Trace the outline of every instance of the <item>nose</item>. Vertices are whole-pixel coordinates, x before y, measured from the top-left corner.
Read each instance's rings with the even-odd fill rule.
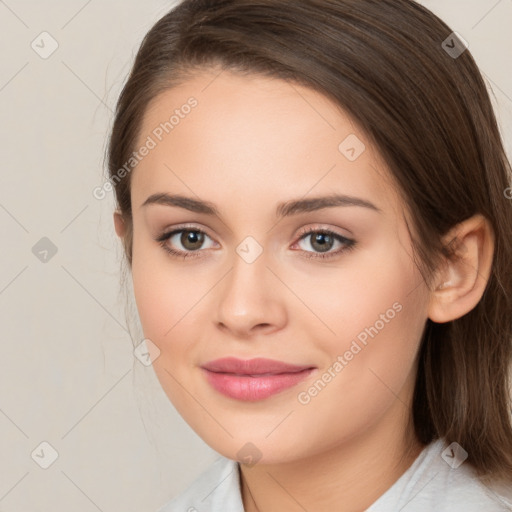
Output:
[[[217,327],[239,338],[246,338],[256,334],[267,334],[282,329],[286,323],[287,317],[284,299],[284,288],[275,274],[275,270],[268,268],[269,263],[265,250],[255,261],[250,263],[246,261],[236,253],[233,258],[233,267],[224,279],[219,292],[217,306],[216,321]]]

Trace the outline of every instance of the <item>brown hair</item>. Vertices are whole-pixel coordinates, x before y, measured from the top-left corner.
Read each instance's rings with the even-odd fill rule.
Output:
[[[420,348],[412,415],[417,438],[425,445],[440,437],[457,442],[469,452],[468,460],[483,478],[512,479],[512,438],[510,384],[510,366],[512,358],[512,203],[503,194],[510,185],[510,169],[486,86],[470,52],[450,53],[449,48],[460,48],[449,27],[427,9],[410,0],[185,0],[156,23],[144,38],[118,102],[108,150],[109,180],[113,179],[134,150],[147,106],[158,94],[186,79],[194,71],[217,65],[240,73],[259,74],[293,82],[319,91],[347,111],[379,149],[412,216],[417,237],[412,237],[418,264],[428,285],[442,256],[452,258],[451,245],[442,245],[442,238],[453,226],[479,212],[490,221],[496,239],[492,271],[482,299],[472,311],[458,319],[441,325],[428,320]],[[130,266],[132,262],[132,231],[130,175],[114,184],[117,203],[126,223],[124,250]]]

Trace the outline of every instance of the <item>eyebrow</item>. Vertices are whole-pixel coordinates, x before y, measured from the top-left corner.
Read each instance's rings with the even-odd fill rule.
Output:
[[[328,208],[353,206],[362,207],[382,213],[382,210],[369,201],[357,197],[337,194],[332,195],[307,199],[292,200],[282,203],[280,203],[276,209],[276,215],[280,218],[306,212],[310,212]],[[165,193],[156,193],[147,198],[141,207],[145,207],[151,204],[182,208],[196,213],[210,215],[221,216],[217,208],[213,203],[207,201],[199,200],[181,195],[172,195]]]

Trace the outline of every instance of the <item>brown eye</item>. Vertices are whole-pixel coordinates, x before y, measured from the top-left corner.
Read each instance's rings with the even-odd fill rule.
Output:
[[[336,257],[347,251],[355,249],[356,240],[349,239],[339,234],[329,230],[321,229],[310,229],[303,233],[297,245],[302,249],[303,256],[307,258],[313,258],[326,259]],[[310,251],[307,247],[299,246],[309,240]],[[339,246],[336,250],[332,250],[337,245]]]
[[[324,252],[329,251],[333,247],[335,239],[331,235],[324,233],[319,232],[309,235],[311,240],[311,246],[316,250],[320,252]]]
[[[187,230],[183,230],[180,238],[180,242],[186,250],[194,251],[200,249],[204,241],[204,233],[197,231]]]
[[[212,248],[215,244],[211,238],[206,233],[199,229],[192,229],[180,228],[167,233],[164,233],[155,239],[162,247],[168,253],[173,256],[185,259],[202,256],[204,249]],[[207,238],[211,241],[210,246],[204,247]]]

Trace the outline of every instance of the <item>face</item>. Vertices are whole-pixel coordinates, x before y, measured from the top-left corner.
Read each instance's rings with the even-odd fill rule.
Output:
[[[147,143],[151,148],[132,173],[133,243],[132,272],[135,298],[145,336],[161,350],[153,365],[161,385],[180,414],[206,443],[226,457],[242,460],[248,450],[262,462],[292,461],[324,452],[368,435],[384,423],[400,425],[405,421],[414,384],[416,354],[427,317],[428,291],[412,258],[411,240],[406,224],[407,213],[379,153],[351,118],[318,92],[274,79],[206,71],[155,98],[146,112],[137,148]],[[244,361],[263,358],[297,366],[292,369],[278,365],[244,366]],[[208,363],[225,357],[243,360],[230,368]]]

